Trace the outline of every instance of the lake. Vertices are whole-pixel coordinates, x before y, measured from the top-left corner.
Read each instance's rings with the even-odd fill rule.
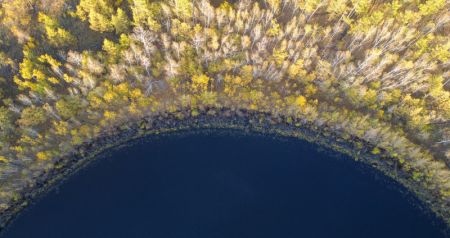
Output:
[[[260,135],[246,135],[236,132],[217,131],[213,133],[196,133],[188,135],[164,136],[142,140],[127,147],[110,152],[66,181],[58,188],[43,197],[23,212],[4,234],[4,238],[79,238],[102,237],[203,238],[271,237],[275,238],[304,237],[324,238],[337,237],[347,238],[376,237],[440,238],[445,236],[440,232],[443,223],[419,208],[420,203],[396,183],[364,165],[328,151],[318,151],[315,145],[295,139],[275,139]]]

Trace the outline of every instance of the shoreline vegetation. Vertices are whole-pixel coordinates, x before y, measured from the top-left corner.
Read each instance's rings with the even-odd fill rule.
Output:
[[[400,0],[232,0],[20,0],[2,0],[0,4],[0,216],[4,221],[44,184],[60,177],[56,171],[103,148],[93,148],[108,138],[115,142],[114,133],[121,132],[125,138],[138,131],[162,130],[165,121],[175,124],[166,127],[167,132],[189,122],[205,127],[209,124],[232,126],[235,119],[240,126],[260,125],[261,132],[269,132],[279,128],[278,134],[295,135],[293,128],[302,128],[306,139],[321,135],[315,143],[330,145],[372,165],[398,181],[412,191],[450,226],[450,11],[450,2],[445,0],[406,1]],[[210,118],[200,123],[195,120]],[[239,124],[242,119],[249,125]]]
[[[325,148],[346,155],[355,160],[363,163],[379,171],[386,176],[391,178],[413,194],[426,207],[419,205],[421,210],[428,213],[427,208],[439,219],[448,225],[447,213],[435,204],[438,204],[430,194],[419,186],[411,182],[407,174],[396,168],[397,164],[394,158],[389,158],[389,153],[382,151],[376,155],[370,152],[376,147],[359,138],[345,139],[329,128],[316,129],[313,125],[299,125],[292,121],[285,118],[255,111],[235,110],[220,108],[207,108],[193,115],[191,110],[180,111],[168,114],[157,115],[134,122],[127,122],[90,142],[85,143],[77,148],[73,153],[61,158],[54,168],[35,180],[36,184],[23,192],[23,196],[12,204],[9,209],[0,214],[0,236],[23,210],[31,203],[61,184],[72,175],[94,162],[103,159],[101,155],[111,150],[116,150],[129,145],[129,143],[152,136],[194,132],[198,130],[214,130],[221,129],[241,131],[245,134],[250,133],[258,133],[268,136],[275,136],[281,138],[293,138],[306,141],[315,144],[321,148]],[[450,231],[447,227],[443,232],[448,236]]]

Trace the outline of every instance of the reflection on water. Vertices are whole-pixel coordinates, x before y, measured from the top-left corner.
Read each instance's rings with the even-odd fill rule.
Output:
[[[4,235],[8,238],[29,237],[37,238],[124,237],[198,238],[229,237],[340,237],[345,238],[378,237],[425,237],[430,238],[444,237],[432,223],[432,219],[424,214],[396,189],[387,188],[384,181],[374,178],[375,172],[369,172],[350,160],[332,158],[328,155],[316,151],[313,145],[296,140],[281,141],[259,136],[224,136],[200,134],[183,137],[169,137],[140,143],[111,153],[105,158],[79,173],[61,186],[58,193],[52,192],[22,214]]]

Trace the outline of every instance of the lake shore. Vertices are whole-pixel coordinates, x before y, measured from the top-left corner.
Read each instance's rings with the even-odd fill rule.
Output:
[[[283,138],[287,137],[301,139],[344,154],[373,167],[395,180],[414,193],[426,205],[422,209],[430,209],[449,226],[449,208],[437,203],[437,198],[430,193],[415,184],[409,179],[407,174],[398,169],[395,160],[389,159],[387,152],[382,151],[377,155],[370,153],[374,146],[359,138],[344,139],[330,128],[319,128],[313,125],[301,123],[298,121],[255,111],[232,110],[228,109],[207,108],[194,114],[189,110],[181,112],[160,114],[156,116],[146,117],[142,120],[125,123],[93,140],[80,146],[71,154],[61,158],[54,168],[46,173],[38,179],[33,187],[29,187],[24,190],[22,197],[18,200],[0,216],[0,235],[27,205],[42,196],[78,171],[86,166],[109,150],[119,148],[138,139],[156,135],[176,133],[185,133],[191,131],[206,129],[230,129],[243,131],[249,133],[259,133]],[[446,231],[447,236],[450,231]]]

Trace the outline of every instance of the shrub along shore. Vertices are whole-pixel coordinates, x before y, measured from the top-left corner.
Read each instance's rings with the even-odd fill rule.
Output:
[[[430,192],[419,186],[410,179],[410,175],[400,169],[395,159],[389,157],[389,153],[381,151],[375,155],[372,151],[376,146],[356,137],[347,140],[331,129],[326,127],[319,128],[310,124],[299,125],[296,120],[288,119],[284,117],[253,111],[218,108],[206,108],[193,114],[191,110],[160,114],[137,121],[124,123],[119,126],[100,136],[96,139],[78,146],[72,153],[60,158],[53,168],[34,179],[35,184],[24,189],[22,196],[18,199],[6,210],[0,214],[0,235],[28,205],[47,193],[75,173],[95,160],[103,158],[102,154],[128,146],[136,140],[161,135],[189,134],[199,130],[214,130],[218,129],[237,130],[247,133],[256,133],[283,138],[294,138],[307,141],[321,147],[346,155],[356,160],[367,164],[393,179],[416,195],[418,199],[427,206],[421,206],[425,211],[429,209],[440,219],[449,225],[449,204],[440,204],[438,199],[432,196]]]

